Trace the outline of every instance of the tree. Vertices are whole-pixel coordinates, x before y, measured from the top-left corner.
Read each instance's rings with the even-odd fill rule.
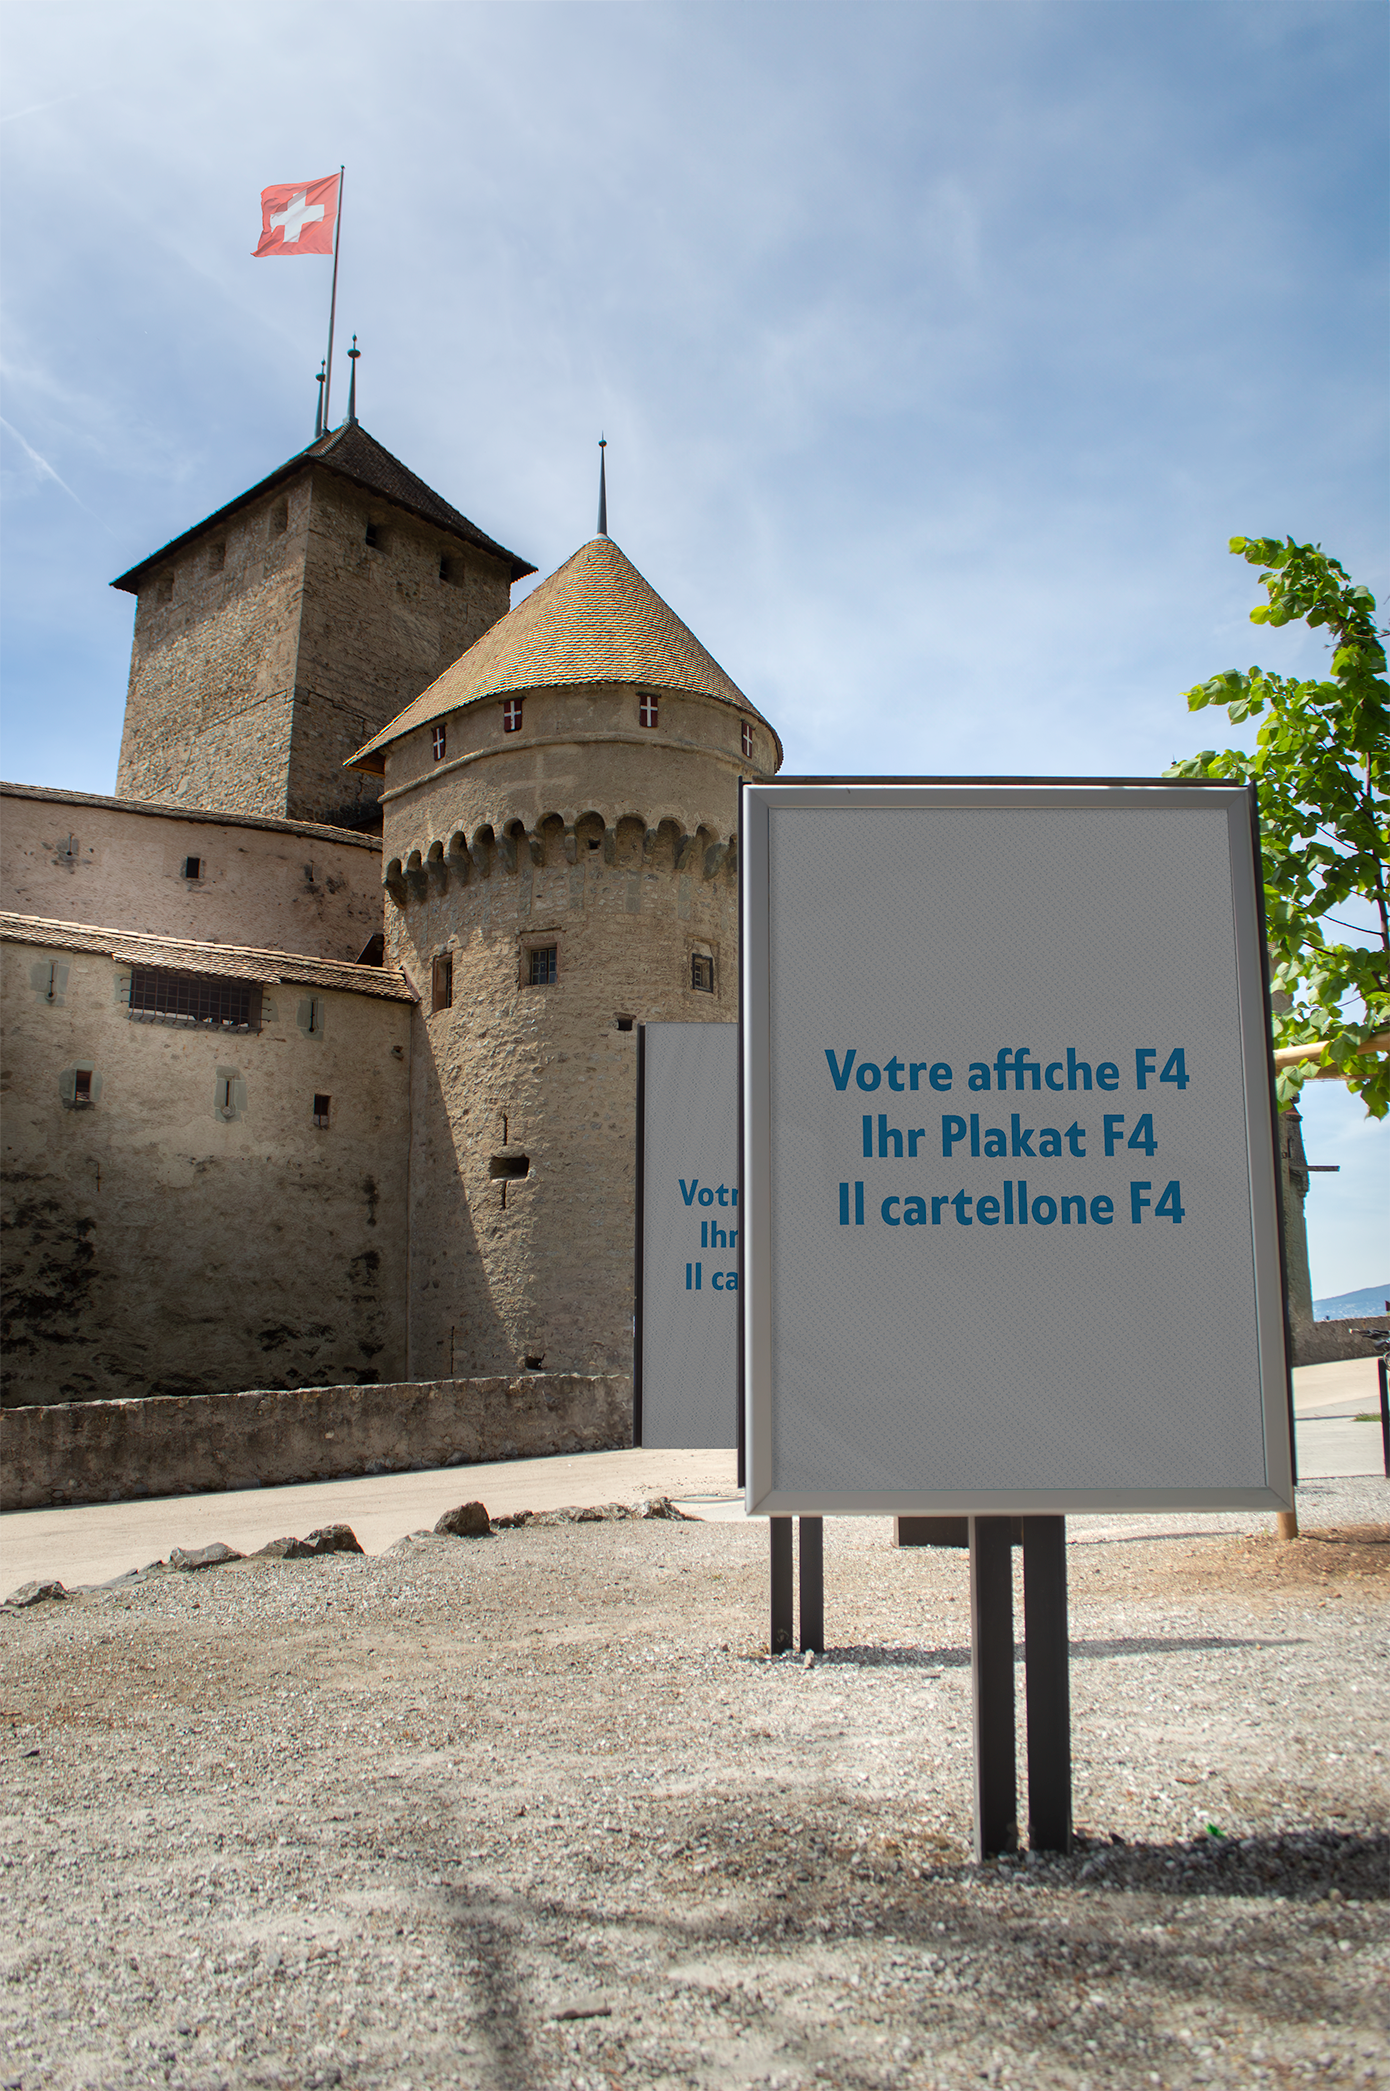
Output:
[[[1186,693],[1189,710],[1222,707],[1233,724],[1262,717],[1255,752],[1207,750],[1170,768],[1168,775],[1253,780],[1257,789],[1277,1048],[1316,1043],[1372,1116],[1384,1117],[1390,1105],[1390,1058],[1358,1050],[1390,1026],[1390,908],[1386,863],[1390,848],[1390,694],[1374,596],[1316,545],[1233,537],[1229,549],[1260,570],[1270,600],[1250,611],[1251,622],[1279,626],[1298,620],[1330,632],[1330,675],[1301,681],[1259,668],[1224,671]],[[1279,1103],[1289,1106],[1319,1061],[1311,1059],[1279,1069]],[[1345,918],[1359,901],[1372,918],[1365,925]]]

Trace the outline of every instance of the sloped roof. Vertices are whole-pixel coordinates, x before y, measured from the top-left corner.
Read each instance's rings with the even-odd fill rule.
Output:
[[[135,594],[150,571],[219,524],[310,466],[321,466],[507,564],[513,583],[537,569],[493,540],[447,502],[366,431],[359,422],[350,421],[316,441],[257,484],[113,581],[112,587]]]
[[[179,805],[132,800],[77,791],[0,781],[0,798],[10,797],[75,806],[94,806],[121,813],[222,826],[246,827],[280,832],[368,849],[380,854],[382,846],[381,836],[322,824]]]
[[[590,541],[500,620],[344,766],[381,771],[381,751],[400,737],[435,719],[481,699],[535,688],[600,683],[635,684],[711,696],[761,720],[754,706],[610,538],[601,535]]]
[[[402,972],[256,948],[153,936],[0,911],[0,939],[42,948],[93,952],[123,963],[156,967],[173,971],[253,980],[265,984],[294,983],[409,1002],[419,999]]]

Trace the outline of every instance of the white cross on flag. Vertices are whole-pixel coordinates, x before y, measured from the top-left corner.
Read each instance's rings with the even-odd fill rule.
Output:
[[[335,175],[312,181],[274,185],[261,192],[263,226],[260,239],[253,256],[257,258],[279,255],[332,254],[340,176]]]

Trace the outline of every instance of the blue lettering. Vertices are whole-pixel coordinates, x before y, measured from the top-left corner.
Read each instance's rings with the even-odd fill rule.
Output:
[[[850,1074],[856,1055],[855,1049],[849,1049],[846,1054],[843,1072],[838,1068],[833,1051],[829,1049],[824,1049],[836,1090],[842,1092],[847,1088]]]
[[[688,1189],[685,1180],[680,1178],[680,1186],[684,1202],[688,1208],[694,1201],[699,1179],[692,1179]]]

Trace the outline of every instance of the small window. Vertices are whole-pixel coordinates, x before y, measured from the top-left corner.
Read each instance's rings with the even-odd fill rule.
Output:
[[[263,992],[259,984],[222,976],[199,976],[134,965],[130,974],[129,1009],[131,1020],[210,1025],[217,1028],[260,1030]]]
[[[313,1099],[313,1123],[316,1128],[327,1129],[330,1122],[330,1114],[331,1100],[330,1096],[316,1093]]]
[[[441,555],[439,563],[439,579],[445,583],[459,585],[464,581],[465,570],[463,561],[446,555]]]
[[[184,860],[183,875],[186,880],[195,881],[200,880],[202,873],[202,860],[195,856],[189,856]]]
[[[216,573],[223,570],[225,566],[226,550],[225,541],[211,545],[208,552],[208,571]]]
[[[639,724],[644,728],[656,729],[658,725],[658,699],[654,694],[644,693],[639,697]]]
[[[592,852],[597,852],[601,846],[601,838],[592,836],[588,838],[588,849]]]
[[[544,1363],[544,1353],[529,1353],[524,1355],[524,1361],[525,1369],[529,1371],[540,1371]]]
[[[533,947],[528,953],[528,984],[535,985],[551,984],[557,979],[557,946]]]
[[[634,1018],[629,1015],[618,1015],[615,1019],[615,1028],[620,1032],[632,1032],[634,1025]]]
[[[751,759],[754,754],[754,735],[752,725],[745,721],[741,728],[741,751],[744,759]]]
[[[521,731],[523,720],[523,699],[516,697],[504,699],[502,707],[503,729],[506,734]]]
[[[79,1107],[92,1105],[92,1070],[77,1069],[75,1075],[74,1104]]]
[[[492,1179],[513,1180],[524,1178],[529,1174],[529,1156],[523,1155],[495,1155],[490,1159],[489,1170]]]
[[[452,1007],[453,964],[451,953],[443,953],[434,958],[432,970],[432,1014]]]
[[[287,532],[288,524],[288,507],[286,502],[281,502],[274,507],[271,512],[269,526],[271,535],[282,535]]]
[[[377,524],[373,521],[368,521],[365,530],[365,544],[370,548],[382,548],[382,534]]]
[[[694,991],[709,993],[714,993],[714,957],[705,954],[693,953],[691,961],[691,986]]]
[[[432,737],[432,744],[433,760],[438,761],[443,759],[446,753],[447,745],[447,730],[444,724],[439,724],[434,727]]]
[[[157,600],[161,603],[167,603],[172,601],[174,592],[174,580],[172,575],[162,577],[158,580],[156,590]]]

